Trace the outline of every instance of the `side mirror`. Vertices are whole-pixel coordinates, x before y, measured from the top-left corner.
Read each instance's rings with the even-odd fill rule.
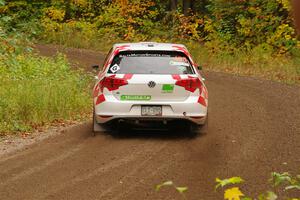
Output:
[[[99,65],[94,65],[91,67],[95,70],[98,70],[99,69]]]
[[[197,69],[199,70],[203,70],[203,66],[201,65],[197,65]]]

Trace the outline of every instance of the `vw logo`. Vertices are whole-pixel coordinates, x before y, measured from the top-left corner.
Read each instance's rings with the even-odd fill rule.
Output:
[[[150,81],[148,84],[149,88],[154,88],[156,85],[157,84],[153,81]]]

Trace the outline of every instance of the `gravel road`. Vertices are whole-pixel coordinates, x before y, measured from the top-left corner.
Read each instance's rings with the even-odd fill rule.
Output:
[[[300,87],[287,85],[253,78],[241,77],[221,73],[205,72],[209,92],[210,114],[209,129],[208,133],[194,138],[187,137],[185,133],[157,132],[141,132],[123,133],[116,135],[101,133],[93,137],[91,133],[92,121],[71,128],[62,134],[53,136],[15,153],[0,157],[0,199],[77,199],[128,200],[181,199],[173,189],[164,189],[158,193],[154,190],[155,185],[167,180],[173,180],[177,185],[190,187],[187,193],[188,200],[204,199],[211,200],[222,199],[222,192],[214,192],[215,177],[224,178],[234,176],[240,176],[248,181],[242,186],[245,193],[257,194],[267,188],[267,181],[272,171],[289,171],[295,173],[300,171]],[[87,69],[90,65],[102,62],[104,56],[99,52],[87,50],[68,49],[62,50],[74,65]],[[42,55],[51,56],[59,49],[57,46],[37,45]]]

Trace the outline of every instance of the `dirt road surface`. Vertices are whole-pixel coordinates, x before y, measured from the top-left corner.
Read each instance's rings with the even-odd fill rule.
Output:
[[[92,138],[91,129],[91,122],[70,129],[65,133],[54,136],[16,153],[0,157],[0,199],[77,199],[128,200],[181,199],[173,189],[164,189],[158,193],[154,190],[155,185],[169,179],[181,186],[188,186],[187,198],[191,200],[202,199],[222,199],[222,192],[214,192],[215,177],[224,178],[234,176],[240,176],[248,181],[242,186],[245,193],[257,194],[268,188],[267,183],[271,171],[289,171],[295,173],[300,172],[300,88],[296,86],[291,86],[252,78],[238,77],[226,74],[209,72],[205,74],[209,91],[210,110],[209,133],[192,138],[188,137],[184,134],[174,134],[170,132],[149,132],[127,133],[115,135],[101,133]],[[102,63],[103,55],[99,52],[71,49],[64,51],[72,62],[84,68],[96,63]],[[58,47],[41,45],[37,47],[43,55],[52,56]]]

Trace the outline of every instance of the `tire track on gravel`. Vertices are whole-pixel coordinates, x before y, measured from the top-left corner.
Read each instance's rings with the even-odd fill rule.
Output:
[[[58,156],[47,160],[40,165],[25,169],[21,172],[17,174],[15,174],[10,178],[5,181],[0,183],[1,186],[5,186],[20,179],[26,177],[24,176],[29,176],[33,174],[43,170],[50,166],[67,158],[74,154],[84,147],[85,143],[78,145],[74,148],[65,152]]]
[[[78,135],[81,137],[70,137],[67,135],[78,132],[78,129],[86,127],[86,125],[79,125],[81,126],[71,128],[67,132],[63,134],[53,138],[49,138],[52,142],[45,145],[36,144],[31,146],[32,148],[28,149],[25,151],[21,151],[17,154],[8,156],[8,157],[0,160],[0,181],[5,178],[11,179],[11,174],[15,175],[21,173],[18,171],[22,171],[32,168],[32,163],[39,159],[38,165],[45,162],[49,162],[49,158],[54,157],[60,157],[62,152],[67,152],[75,146],[81,144],[83,139],[82,135]],[[39,148],[39,151],[36,151],[36,148]],[[26,159],[22,158],[26,157]],[[1,181],[0,184],[1,186]]]
[[[148,155],[148,158],[143,161],[132,169],[128,174],[124,175],[125,176],[121,178],[120,181],[124,182],[127,178],[128,179],[135,174],[137,174],[141,169],[145,168],[145,167],[153,158],[155,156],[163,150],[167,145],[168,144],[164,144],[158,148],[157,146],[154,152],[153,149],[151,155]],[[116,190],[123,186],[117,185],[115,185],[108,188],[104,191],[103,191],[99,197],[99,199],[106,199],[108,198],[103,198],[110,193],[111,193]],[[133,187],[137,184],[131,184],[131,187]],[[157,171],[159,169],[157,169],[153,171]],[[167,163],[166,165],[168,165]],[[148,174],[147,176],[149,176]],[[115,199],[114,197],[113,199]],[[151,174],[150,175],[151,177]]]
[[[119,186],[114,188],[114,194],[118,194],[110,199],[110,200],[114,200],[123,199],[125,198],[139,186],[141,186],[143,183],[145,186],[145,180],[148,179],[155,177],[155,176],[169,167],[170,167],[170,163],[174,164],[178,158],[175,159],[175,156],[176,158],[178,154],[174,154],[172,158],[165,163],[161,164],[154,169],[148,170],[143,171],[144,176],[140,175],[138,175],[135,177],[131,175],[128,175],[121,179],[121,180],[123,183],[123,184]],[[134,180],[138,177],[143,180]],[[126,186],[124,183],[128,182]],[[121,187],[122,189],[123,187],[123,192],[119,192],[122,191]],[[113,190],[109,192],[113,193]],[[131,181],[130,178],[134,179]],[[138,172],[137,170],[135,174]],[[130,182],[133,182],[133,184],[131,183]],[[153,160],[152,160],[153,162],[155,161]],[[149,187],[151,187],[150,184]],[[155,180],[158,181],[160,180]]]
[[[83,124],[76,126],[69,129],[65,130],[59,134],[55,135],[55,137],[46,138],[52,141],[51,145],[40,145],[40,143],[37,143],[30,146],[32,148],[25,147],[24,151],[20,150],[14,154],[10,154],[5,157],[0,157],[0,165],[2,169],[0,173],[7,173],[12,169],[25,164],[23,159],[21,159],[21,158],[26,156],[27,158],[25,162],[29,163],[34,160],[39,159],[43,157],[51,157],[53,153],[57,154],[56,153],[57,148],[61,149],[64,148],[69,148],[69,146],[75,143],[81,143],[83,139],[89,138],[82,135],[83,134],[78,134],[78,130],[83,129],[81,128],[87,129],[91,126],[86,124]],[[39,148],[40,148],[40,151],[36,152],[34,147]],[[67,136],[70,134],[72,134],[72,137]],[[6,165],[9,166],[14,166],[12,167],[6,167]],[[44,154],[47,153],[47,156]],[[86,133],[89,134],[89,132]],[[48,151],[51,150],[53,151]]]
[[[110,174],[114,169],[114,171],[121,168],[124,168],[125,166],[134,165],[134,169],[130,169],[130,170],[126,176],[131,174],[136,171],[142,167],[145,167],[145,163],[146,163],[155,155],[164,149],[168,144],[162,144],[159,146],[151,141],[147,141],[138,145],[143,147],[143,151],[136,150],[130,154],[124,156],[120,159],[114,160],[102,166],[95,169],[88,173],[82,174],[68,181],[58,185],[54,190],[48,190],[46,195],[42,196],[41,199],[46,199],[62,191],[75,186],[82,182],[86,182],[92,178],[101,177],[103,178],[105,174]],[[101,191],[101,196],[109,190],[115,187],[115,185],[111,185],[103,191]],[[149,157],[144,160],[141,160],[145,157]],[[102,181],[102,184],[105,184],[105,182]],[[135,149],[139,149],[138,147]]]
[[[163,190],[157,195],[153,188],[157,183],[167,180],[172,180],[176,183],[189,187],[187,199],[199,199],[204,197],[208,200],[222,199],[222,193],[214,193],[214,181],[216,177],[225,178],[239,175],[247,181],[244,192],[255,195],[266,187],[266,182],[271,171],[296,173],[300,165],[299,153],[300,149],[300,88],[258,79],[234,76],[221,73],[205,72],[210,98],[210,120],[208,133],[194,138],[187,139],[184,134],[178,135],[169,132],[164,135],[160,132],[154,131],[147,135],[130,133],[122,135],[114,135],[100,134],[95,137],[91,136],[91,122],[69,132],[41,142],[21,152],[0,159],[0,192],[1,200],[28,199],[50,199],[54,200],[69,199],[133,200],[172,199],[177,197],[175,191]],[[101,53],[83,50],[69,49],[66,52],[73,63],[77,62],[88,71],[91,64],[101,63],[102,59]],[[47,56],[52,56],[59,48],[49,45],[40,45],[39,49]]]

